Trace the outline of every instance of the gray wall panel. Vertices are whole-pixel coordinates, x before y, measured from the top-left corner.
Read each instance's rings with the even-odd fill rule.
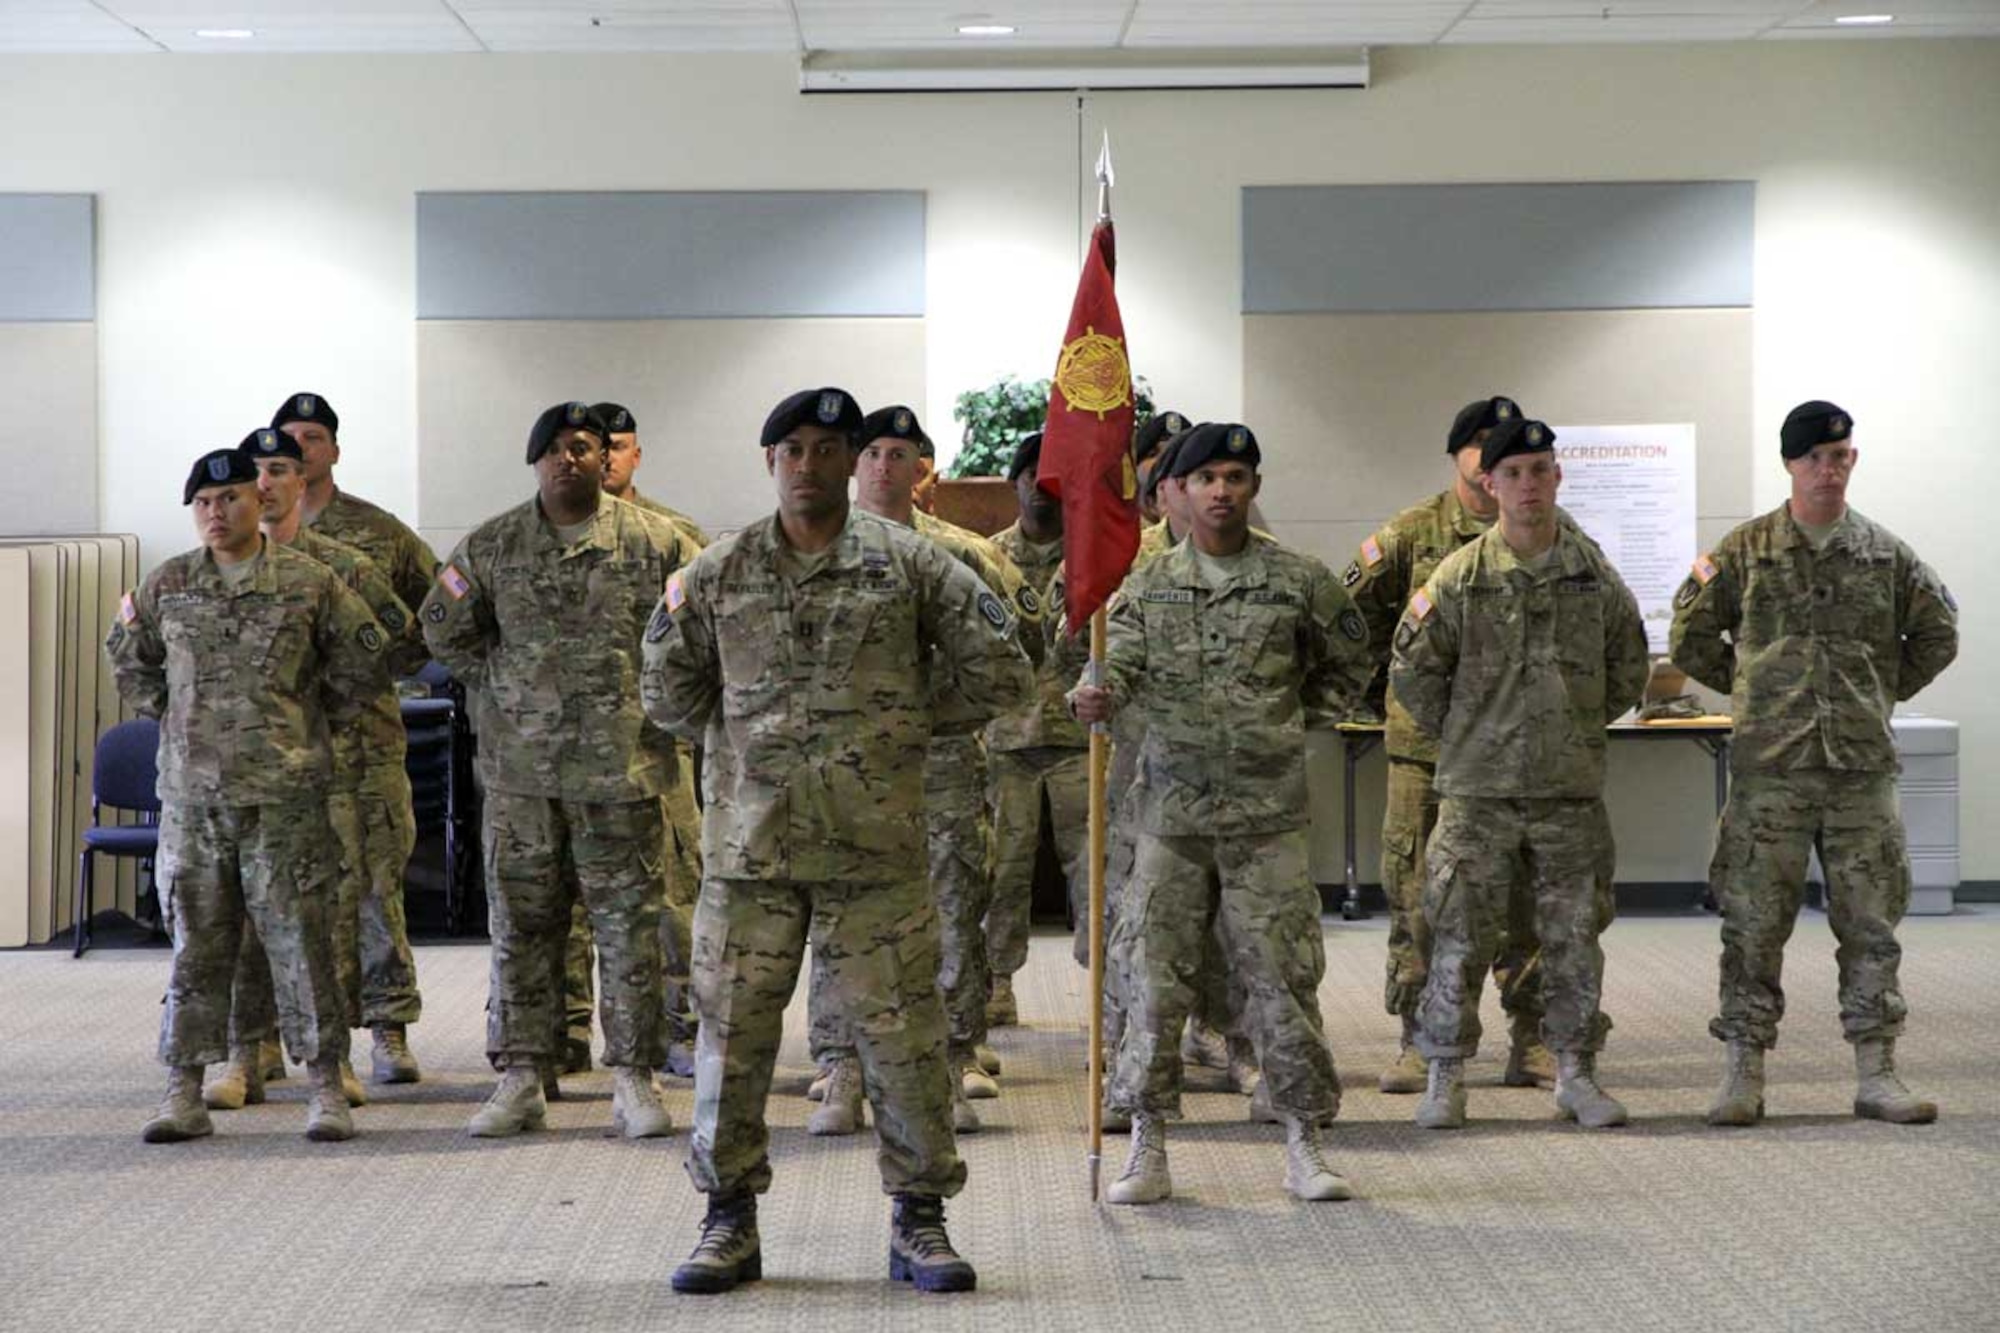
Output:
[[[1755,186],[1749,182],[1620,183],[1250,187],[1243,191],[1244,313],[1510,311],[1751,306]]]
[[[0,322],[94,321],[95,317],[94,264],[94,196],[85,194],[0,194]]]
[[[922,316],[925,309],[925,197],[914,191],[788,191],[784,192],[420,193],[417,199],[418,317],[422,319],[617,319]]]

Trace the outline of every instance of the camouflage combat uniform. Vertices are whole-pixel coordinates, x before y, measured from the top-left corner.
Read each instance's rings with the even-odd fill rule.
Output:
[[[667,893],[661,919],[666,1042],[692,1045],[695,1025],[690,984],[692,915],[701,882],[700,815],[695,799],[696,767],[693,746],[675,743],[678,778],[661,798],[666,827]],[[594,1008],[593,955],[588,911],[580,900],[574,905],[565,963],[566,1029],[569,1040],[589,1045]],[[638,492],[634,486],[623,500],[669,520],[682,537],[682,564],[709,545],[708,535],[691,518]]]
[[[407,607],[421,606],[439,566],[436,555],[421,537],[387,510],[347,492],[336,490],[332,500],[304,526],[316,533],[358,549],[376,563]]]
[[[1600,1050],[1610,1022],[1600,1012],[1603,957],[1597,938],[1615,915],[1612,879],[1615,851],[1602,797],[1607,724],[1639,701],[1650,670],[1637,602],[1595,544],[1564,523],[1545,561],[1530,566],[1514,554],[1497,527],[1445,559],[1401,615],[1389,685],[1417,729],[1438,740],[1439,817],[1428,846],[1424,912],[1432,937],[1431,967],[1418,1007],[1417,1047],[1428,1060],[1470,1057],[1480,1040],[1479,998],[1486,971],[1502,949],[1517,875],[1530,884],[1541,955],[1544,1044],[1557,1054]]]
[[[1388,778],[1382,838],[1381,877],[1390,917],[1384,1001],[1386,1011],[1412,1021],[1428,972],[1430,941],[1422,905],[1426,848],[1438,816],[1438,795],[1434,785],[1438,745],[1418,729],[1387,682],[1394,632],[1411,595],[1425,584],[1447,555],[1482,536],[1492,526],[1468,510],[1450,488],[1398,514],[1365,540],[1341,578],[1369,625],[1378,670],[1368,701],[1384,715]],[[1502,1004],[1507,1013],[1538,1024],[1542,1007],[1531,901],[1523,882],[1509,903],[1504,944],[1492,964]]]
[[[1185,540],[1129,577],[1111,605],[1104,683],[1119,709],[1143,714],[1136,780],[1128,799],[1137,840],[1109,951],[1121,959],[1127,1020],[1110,1095],[1114,1108],[1154,1118],[1180,1115],[1180,1032],[1193,1005],[1207,936],[1215,932],[1244,991],[1243,1025],[1252,1036],[1273,1110],[1311,1122],[1336,1113],[1341,1095],[1316,996],[1325,966],[1318,897],[1307,863],[1306,728],[1333,725],[1365,688],[1369,672],[1366,625],[1333,574],[1317,561],[1255,536],[1241,554],[1211,571]]]
[[[986,1004],[990,978],[985,925],[991,900],[993,831],[985,791],[986,754],[979,732],[932,736],[925,756],[923,781],[929,878],[939,924],[939,987],[945,1007],[951,1059],[964,1064],[987,1036]],[[1041,615],[1039,598],[1026,586],[1021,571],[987,538],[918,510],[913,512],[913,530],[938,544],[967,567],[1013,611],[1018,638],[1032,660],[1040,656]],[[852,1036],[823,987],[824,962],[816,952],[809,984],[809,1044],[814,1061],[820,1065],[855,1056]]]
[[[1953,661],[1958,647],[1956,606],[1937,575],[1889,531],[1850,508],[1823,548],[1816,551],[1783,506],[1736,529],[1699,561],[1677,595],[1671,658],[1694,679],[1730,694],[1735,731],[1731,752],[1732,781],[1710,877],[1723,913],[1720,1012],[1709,1028],[1718,1039],[1773,1047],[1786,1002],[1780,981],[1784,949],[1803,899],[1808,850],[1816,847],[1827,879],[1829,919],[1836,937],[1842,1026],[1849,1042],[1894,1038],[1901,1033],[1906,1007],[1897,984],[1901,950],[1894,934],[1910,896],[1910,876],[1894,780],[1899,767],[1890,722],[1894,704],[1911,698]]]
[[[247,580],[228,582],[208,551],[199,549],[167,560],[127,599],[105,642],[121,695],[137,714],[159,719],[158,789],[162,805],[157,871],[174,948],[158,1050],[160,1061],[176,1069],[221,1062],[227,1057],[232,985],[247,917],[269,959],[279,1026],[295,1061],[310,1064],[347,1057],[349,1032],[328,935],[340,855],[324,806],[334,767],[329,731],[351,726],[389,683],[383,659],[386,636],[367,607],[325,565],[267,541]]]
[[[332,730],[333,780],[326,793],[327,815],[339,844],[340,874],[329,926],[344,1010],[349,1027],[414,1023],[422,1007],[404,913],[404,874],[416,837],[405,760],[407,735],[395,689],[388,679],[353,724]],[[375,563],[357,549],[302,527],[288,547],[327,566],[368,606],[385,633],[383,659],[390,674],[408,675],[429,657],[415,618]],[[276,1020],[268,960],[255,930],[246,929],[237,974],[231,1021],[232,1045],[250,1046],[275,1034]]]
[[[1011,977],[1027,962],[1034,875],[1045,804],[1053,843],[1067,879],[1073,906],[1088,889],[1088,732],[1069,715],[1064,695],[1077,674],[1074,664],[1055,651],[1044,651],[1038,670],[1036,699],[1026,708],[995,720],[987,729],[989,790],[995,846],[992,896],[986,931],[989,967],[995,977]],[[1028,587],[1039,600],[1054,587],[1064,548],[1061,541],[1038,545],[1024,538],[1017,522],[991,539],[1021,571]],[[1044,624],[1043,639],[1051,644],[1066,633],[1060,608],[1053,608]]]
[[[787,1005],[807,943],[825,964],[824,993],[855,1035],[864,1085],[874,1109],[885,1192],[947,1196],[961,1188],[965,1174],[953,1141],[946,1024],[938,993],[938,928],[924,872],[924,758],[932,733],[967,734],[1027,696],[1032,675],[1004,603],[939,547],[898,526],[855,510],[829,549],[806,557],[791,550],[773,516],[713,545],[669,585],[646,635],[644,693],[648,715],[686,740],[704,743],[704,881],[695,919],[696,1103],[688,1169],[698,1189],[723,1196],[769,1188],[765,1109]]]
[[[497,1068],[553,1059],[560,1053],[565,947],[575,900],[586,903],[602,965],[601,1016],[610,1066],[654,1068],[663,1060],[660,916],[667,888],[661,796],[681,777],[672,738],[646,720],[639,701],[640,642],[659,589],[681,563],[681,538],[669,523],[604,495],[587,536],[566,547],[534,498],[479,526],[460,543],[419,612],[430,651],[466,685],[484,805],[485,856],[493,940],[487,1052]]]

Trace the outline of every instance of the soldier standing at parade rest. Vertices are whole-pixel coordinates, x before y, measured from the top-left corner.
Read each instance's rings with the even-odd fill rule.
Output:
[[[1437,741],[1439,814],[1428,848],[1424,912],[1432,936],[1430,970],[1418,1006],[1418,1047],[1429,1062],[1427,1092],[1414,1117],[1421,1128],[1458,1128],[1466,1121],[1463,1062],[1476,1052],[1481,1030],[1478,1009],[1483,979],[1505,942],[1508,907],[1519,875],[1531,885],[1546,1003],[1541,1036],[1557,1057],[1556,1105],[1561,1114],[1591,1128],[1624,1124],[1627,1111],[1595,1082],[1595,1059],[1611,1023],[1601,1012],[1603,957],[1598,938],[1616,914],[1611,882],[1616,853],[1602,796],[1607,725],[1639,701],[1650,671],[1637,602],[1600,550],[1560,517],[1555,498],[1562,477],[1552,429],[1515,415],[1492,425],[1479,457],[1484,486],[1498,502],[1498,520],[1485,535],[1448,556],[1411,600],[1397,627],[1389,687],[1420,731]]]
[[[1057,653],[1044,652],[1038,666],[1036,696],[1023,708],[996,720],[987,729],[988,779],[995,851],[992,894],[986,921],[986,941],[992,983],[986,1018],[995,1025],[1010,1025],[1019,1019],[1011,978],[1026,964],[1035,866],[1046,810],[1048,827],[1074,900],[1087,883],[1085,863],[1088,827],[1087,733],[1069,715],[1063,695],[1076,674]],[[1019,519],[991,539],[1017,567],[1038,602],[1050,587],[1063,557],[1063,520],[1060,501],[1036,485],[1042,435],[1036,431],[1019,442],[1006,472],[1019,504]],[[1052,618],[1044,630],[1044,639],[1061,635],[1063,626]]]
[[[998,1057],[987,1049],[988,964],[984,926],[991,896],[992,830],[985,795],[986,754],[979,733],[933,735],[925,759],[924,782],[929,874],[940,930],[939,984],[949,1029],[948,1053],[954,1072],[954,1128],[961,1134],[981,1128],[971,1099],[998,1097]],[[929,439],[911,408],[894,404],[868,414],[857,437],[856,508],[918,532],[964,564],[1014,612],[1019,635],[1031,658],[1040,656],[1040,604],[1019,571],[994,544],[972,532],[914,509],[912,494],[918,460]],[[863,1095],[861,1072],[852,1037],[827,992],[825,958],[815,953],[809,993],[814,1061],[827,1071],[820,1110],[808,1121],[809,1134],[852,1134],[861,1126]]]
[[[1286,1125],[1286,1190],[1304,1200],[1351,1198],[1350,1186],[1323,1160],[1317,1125],[1338,1110],[1340,1090],[1316,995],[1326,967],[1317,894],[1307,864],[1306,728],[1333,725],[1367,685],[1367,627],[1332,573],[1315,560],[1254,536],[1248,523],[1261,455],[1255,436],[1243,425],[1205,422],[1180,439],[1165,485],[1183,489],[1190,523],[1189,537],[1129,577],[1112,602],[1103,686],[1078,685],[1069,698],[1080,722],[1107,722],[1125,706],[1144,710],[1145,731],[1132,802],[1139,837],[1110,947],[1121,959],[1127,1020],[1109,1098],[1132,1122],[1130,1155],[1107,1197],[1111,1203],[1145,1205],[1170,1196],[1164,1121],[1180,1116],[1181,1032],[1196,999],[1194,980],[1212,928],[1245,992],[1244,1023],[1253,1036],[1269,1100]]]
[[[493,938],[486,1049],[502,1081],[469,1125],[473,1136],[504,1137],[542,1126],[561,1051],[565,943],[576,896],[587,904],[600,959],[605,1061],[613,1070],[613,1125],[629,1139],[665,1135],[672,1127],[651,1080],[663,1057],[660,920],[665,894],[663,791],[680,776],[671,737],[647,721],[639,702],[640,641],[659,589],[681,563],[681,537],[667,520],[604,496],[600,485],[608,430],[586,404],[571,401],[545,409],[529,433],[525,459],[535,472],[537,496],[475,528],[456,548],[419,612],[431,652],[467,686],[483,797],[483,835]]]
[[[374,1030],[373,1077],[379,1083],[418,1082],[420,1072],[402,1037],[402,1025],[420,1012],[413,964],[404,927],[403,876],[416,837],[405,765],[406,734],[394,685],[385,676],[382,687],[353,725],[332,729],[333,781],[327,792],[327,812],[341,852],[338,890],[327,920],[348,1027]],[[299,501],[304,489],[301,451],[295,439],[266,427],[252,432],[237,446],[256,466],[262,531],[270,542],[311,557],[333,570],[367,606],[385,632],[383,659],[390,673],[407,675],[428,658],[415,618],[374,562],[356,549],[301,527]],[[257,933],[245,929],[233,997],[229,1064],[203,1094],[210,1110],[232,1110],[264,1100],[264,1071],[271,1062],[282,1068],[269,962]],[[343,1089],[351,1105],[365,1105],[365,1093],[348,1063],[342,1062]],[[372,894],[382,901],[366,914],[361,905]],[[394,922],[393,931],[376,927],[382,921]]]
[[[1849,507],[1846,496],[1858,457],[1851,415],[1832,403],[1815,399],[1792,409],[1780,431],[1781,454],[1792,485],[1786,504],[1737,528],[1697,562],[1676,596],[1670,656],[1689,676],[1732,697],[1731,785],[1710,878],[1723,915],[1719,1013],[1709,1031],[1729,1045],[1726,1077],[1706,1117],[1711,1125],[1750,1126],[1764,1117],[1764,1051],[1775,1045],[1786,1002],[1780,980],[1784,950],[1802,903],[1808,852],[1816,847],[1826,878],[1828,918],[1838,942],[1840,1018],[1857,1064],[1856,1116],[1899,1123],[1931,1122],[1937,1105],[1909,1091],[1895,1072],[1894,1049],[1907,1009],[1897,981],[1902,951],[1894,932],[1909,903],[1911,881],[1895,779],[1899,767],[1890,717],[1895,705],[1914,697],[1953,661],[1958,649],[1957,606],[1939,576],[1888,530]]]
[[[407,607],[414,609],[422,603],[437,569],[437,558],[421,537],[386,510],[337,487],[331,474],[342,453],[338,441],[339,416],[322,395],[303,391],[287,397],[274,413],[270,425],[298,442],[305,485],[299,504],[302,525],[318,535],[356,548],[375,563]],[[362,956],[363,990],[384,1000],[369,1022],[374,1031],[374,1060],[379,1069],[386,1056],[392,1082],[416,1081],[421,1072],[407,1045],[407,1026],[419,1020],[421,1001],[400,893],[403,865],[396,866],[397,894],[371,893],[361,900],[362,939],[373,942]],[[414,830],[414,812],[407,809],[383,815],[383,828],[371,835],[371,853],[387,861],[387,848],[404,826]],[[395,799],[386,789],[388,758],[374,755],[368,762],[378,780],[369,784],[366,803]],[[398,663],[391,656],[391,671],[414,671],[423,664]]]
[[[1446,437],[1446,454],[1452,459],[1453,485],[1427,500],[1402,511],[1364,540],[1341,580],[1368,622],[1378,671],[1369,700],[1385,717],[1388,788],[1382,835],[1382,881],[1390,915],[1384,1007],[1401,1020],[1400,1059],[1380,1076],[1379,1087],[1385,1093],[1424,1092],[1429,1066],[1415,1046],[1417,1005],[1428,973],[1431,942],[1422,907],[1426,848],[1437,819],[1437,744],[1414,724],[1399,698],[1387,688],[1393,633],[1413,593],[1422,588],[1445,557],[1489,532],[1497,515],[1497,504],[1481,483],[1480,450],[1494,426],[1523,416],[1514,399],[1498,396],[1473,401],[1458,412]],[[1505,943],[1493,961],[1493,972],[1510,1025],[1510,1049],[1502,1081],[1510,1086],[1554,1088],[1555,1060],[1539,1037],[1542,1007],[1530,892],[1519,882],[1507,908]]]
[[[204,1067],[227,1058],[232,984],[246,915],[270,957],[280,1025],[294,1058],[310,1067],[313,1082],[306,1136],[332,1142],[352,1137],[353,1125],[339,1073],[349,1045],[324,915],[331,910],[339,849],[323,804],[333,765],[328,728],[349,726],[387,684],[383,628],[329,568],[262,537],[256,465],[239,450],[227,448],[198,458],[183,490],[203,547],[164,562],[125,598],[105,643],[120,693],[138,715],[159,719],[158,791],[162,802],[157,868],[174,946],[158,1050],[170,1073],[166,1098],[141,1135],[148,1142],[177,1142],[213,1133],[201,1088]]]
[[[851,508],[847,495],[863,413],[845,390],[824,387],[788,396],[768,416],[759,439],[778,494],[778,512],[713,545],[670,581],[646,634],[644,695],[649,716],[685,739],[704,742],[704,881],[695,919],[696,1103],[687,1170],[709,1201],[699,1244],[672,1277],[677,1292],[720,1292],[762,1275],[755,1197],[772,1183],[765,1110],[787,1007],[807,943],[826,963],[826,994],[852,1032],[875,1122],[883,1189],[893,1197],[889,1275],[927,1290],[972,1290],[977,1278],[945,1232],[944,1199],[962,1189],[966,1170],[954,1147],[946,1023],[938,992],[938,930],[925,869],[924,758],[933,734],[969,733],[1027,696],[1033,677],[1005,603],[935,542]]]

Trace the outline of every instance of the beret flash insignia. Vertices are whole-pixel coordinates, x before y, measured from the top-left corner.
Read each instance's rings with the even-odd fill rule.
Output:
[[[312,418],[317,415],[318,403],[315,395],[309,394],[301,394],[296,397],[294,406],[298,416],[305,418]]]
[[[1833,439],[1843,439],[1849,434],[1850,424],[1848,418],[1844,415],[1836,413],[1829,418],[1827,426],[1828,438]]]
[[[840,418],[842,407],[842,395],[836,391],[829,390],[821,393],[816,406],[816,416],[821,423],[831,425]]]
[[[571,402],[566,405],[564,416],[566,423],[573,427],[584,425],[588,417],[588,406],[580,402]]]
[[[206,464],[206,470],[210,479],[218,482],[227,480],[231,473],[231,468],[229,458],[219,456],[210,458]]]
[[[893,420],[893,429],[898,436],[907,436],[913,428],[914,420],[908,409],[899,409],[895,414]]]
[[[259,449],[265,453],[274,453],[278,448],[278,433],[274,430],[266,428],[257,432],[256,442]]]
[[[1186,419],[1176,412],[1168,412],[1163,419],[1165,432],[1171,435],[1183,433],[1187,429]]]
[[[1241,453],[1247,448],[1248,440],[1248,431],[1241,427],[1234,427],[1230,431],[1227,438],[1227,447],[1231,453]]]
[[[1530,424],[1525,430],[1524,435],[1529,444],[1538,446],[1544,442],[1546,432],[1537,424]]]
[[[1495,400],[1493,409],[1495,418],[1503,421],[1512,418],[1518,410],[1517,405],[1510,400],[1503,397]]]

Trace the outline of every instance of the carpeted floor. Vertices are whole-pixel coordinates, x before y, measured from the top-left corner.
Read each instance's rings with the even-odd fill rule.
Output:
[[[878,1192],[871,1140],[807,1138],[801,1003],[796,1005],[772,1111],[777,1182],[762,1211],[767,1281],[724,1298],[674,1297],[663,1279],[694,1241],[702,1204],[681,1173],[682,1138],[637,1145],[608,1138],[608,1076],[574,1079],[547,1132],[504,1143],[467,1140],[462,1125],[492,1084],[482,1057],[485,948],[441,945],[418,950],[427,1014],[412,1036],[427,1078],[358,1112],[361,1135],[345,1146],[304,1141],[301,1079],[277,1085],[272,1104],[220,1117],[217,1137],[194,1145],[145,1147],[136,1136],[163,1083],[152,1055],[166,954],[159,950],[0,954],[0,1330],[443,1330],[788,1327],[820,1333],[882,1326],[1101,1330],[1189,1328],[1964,1329],[2000,1327],[2000,909],[1906,923],[1904,983],[1913,1016],[1901,1063],[1912,1084],[1943,1103],[1938,1125],[1900,1129],[1851,1118],[1851,1064],[1835,1018],[1831,938],[1821,915],[1803,918],[1788,961],[1793,1013],[1771,1062],[1771,1122],[1757,1131],[1711,1131],[1700,1123],[1722,1051],[1704,1032],[1713,1005],[1716,923],[1712,917],[1628,918],[1608,934],[1607,1006],[1618,1021],[1601,1073],[1638,1117],[1628,1130],[1589,1133],[1552,1121],[1547,1093],[1498,1088],[1495,1050],[1476,1063],[1470,1129],[1429,1135],[1408,1124],[1414,1101],[1373,1091],[1395,1034],[1379,1007],[1385,924],[1329,922],[1325,1012],[1349,1093],[1331,1143],[1362,1197],[1347,1204],[1298,1205],[1282,1193],[1280,1131],[1247,1123],[1240,1096],[1203,1090],[1170,1140],[1176,1200],[1148,1209],[1093,1208],[1084,1195],[1082,988],[1063,939],[1040,937],[1019,986],[1025,1027],[1001,1032],[1005,1097],[979,1106],[990,1128],[964,1142],[972,1183],[950,1211],[953,1238],[981,1272],[977,1295],[925,1298],[885,1280],[887,1203]],[[691,1097],[680,1084],[668,1104],[683,1125]],[[1123,1155],[1107,1142],[1107,1181]]]

